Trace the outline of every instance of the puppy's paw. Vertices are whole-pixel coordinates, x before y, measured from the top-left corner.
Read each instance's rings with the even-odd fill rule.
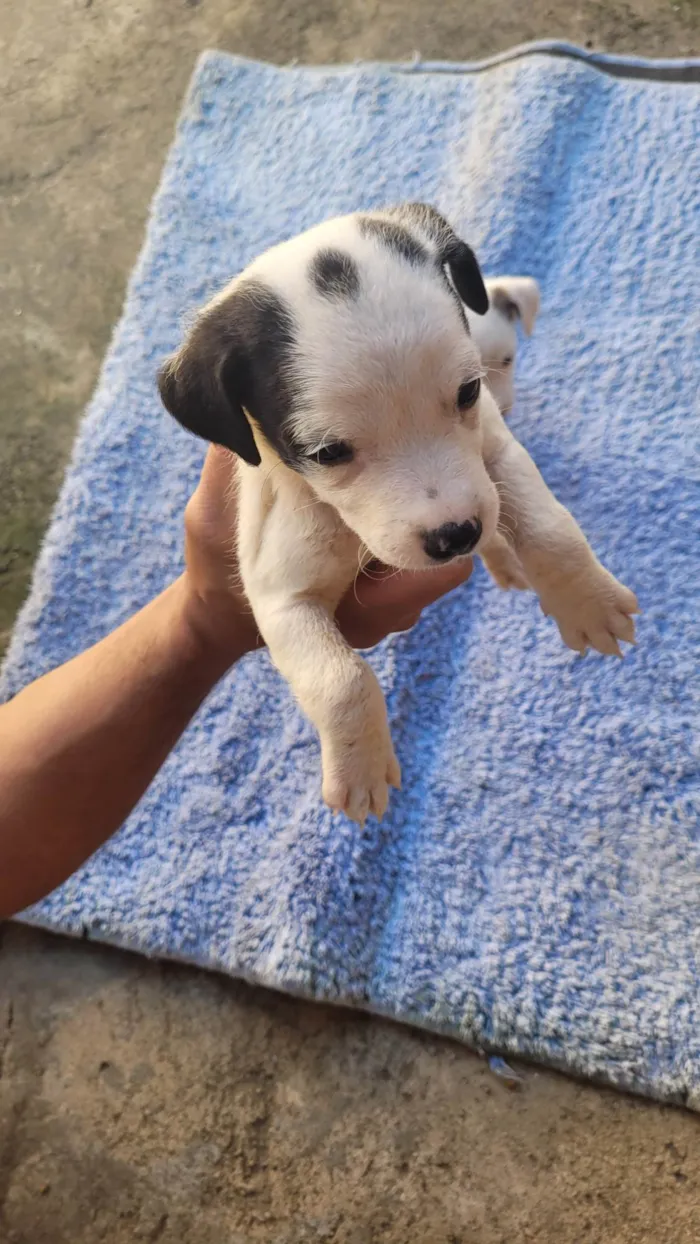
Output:
[[[633,644],[635,640],[635,627],[632,615],[640,612],[637,599],[633,592],[620,583],[596,560],[576,577],[564,578],[539,597],[543,612],[555,619],[565,644],[576,652],[583,653],[590,647],[605,655],[622,656],[619,641]]]
[[[505,590],[513,589],[528,590],[529,586],[519,559],[513,548],[502,535],[496,534],[488,544],[481,555],[484,563],[489,573],[498,585]]]
[[[322,742],[323,758],[323,796],[326,803],[332,810],[345,813],[352,820],[363,826],[368,815],[372,814],[381,820],[387,808],[390,787],[400,788],[401,773],[387,726],[383,724],[382,730],[370,729],[354,741],[342,743],[338,746]]]

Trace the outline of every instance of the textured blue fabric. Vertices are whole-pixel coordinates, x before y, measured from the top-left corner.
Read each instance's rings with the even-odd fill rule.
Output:
[[[609,567],[638,592],[643,608],[638,648],[622,662],[570,654],[532,596],[500,593],[479,571],[469,586],[429,610],[413,633],[386,641],[371,657],[386,695],[405,782],[384,823],[359,828],[321,807],[318,742],[264,653],[245,659],[213,694],[122,831],[67,884],[25,915],[33,923],[215,968],[317,999],[353,1004],[502,1051],[522,1054],[652,1095],[700,1107],[700,685],[698,681],[700,508],[699,363],[700,95],[695,85],[614,78],[576,61],[535,54],[477,73],[404,67],[276,68],[209,53],[199,64],[176,134],[121,321],[105,363],[6,663],[5,697],[109,631],[166,585],[182,565],[182,508],[196,480],[204,450],[161,411],[154,386],[156,362],[180,340],[184,312],[198,305],[265,247],[332,214],[408,198],[434,201],[475,246],[488,272],[532,273],[542,285],[543,309],[535,336],[520,353],[514,428]]]

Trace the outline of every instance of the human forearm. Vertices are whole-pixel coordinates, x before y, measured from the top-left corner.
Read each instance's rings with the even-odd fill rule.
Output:
[[[149,784],[195,712],[217,681],[248,647],[247,636],[237,643],[234,623],[227,643],[211,643],[199,624],[195,604],[184,576],[123,626],[77,658],[40,679],[0,709],[0,919],[20,910],[61,883],[120,826]]]
[[[0,709],[0,920],[29,905],[60,884],[115,831],[137,803],[206,695],[238,657],[262,643],[250,607],[240,586],[234,537],[237,525],[235,459],[224,450],[210,448],[200,481],[185,511],[186,574],[147,607],[96,646],[41,679]],[[338,609],[337,622],[350,645],[370,648],[391,632],[413,626],[423,608],[469,577],[469,563],[413,575],[368,573],[359,576]]]

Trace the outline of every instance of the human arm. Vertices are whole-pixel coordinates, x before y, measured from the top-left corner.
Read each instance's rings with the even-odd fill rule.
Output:
[[[246,599],[237,588],[232,548],[236,501],[232,485],[234,460],[222,450],[210,449],[199,485],[186,510],[186,571],[160,596],[92,648],[33,683],[0,709],[0,918],[5,918],[34,902],[61,883],[117,829],[141,797],[198,708],[228,668],[261,642]],[[340,605],[337,616],[342,630],[353,646],[370,647],[390,632],[409,628],[424,607],[468,577],[469,566],[451,567],[422,576],[363,577]]]

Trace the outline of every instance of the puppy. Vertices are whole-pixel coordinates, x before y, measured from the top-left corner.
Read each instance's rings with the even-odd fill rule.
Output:
[[[533,278],[504,276],[488,279],[484,282],[489,301],[489,308],[483,316],[470,311],[468,319],[473,338],[479,350],[488,386],[504,416],[511,411],[514,401],[514,376],[517,347],[516,323],[520,321],[527,336],[531,335],[540,306],[539,286]],[[498,584],[504,588],[527,589],[528,584],[521,566],[507,541],[496,538],[482,555],[482,560]]]
[[[526,277],[497,277],[485,281],[490,306],[485,315],[469,314],[469,322],[473,337],[479,349],[486,372],[487,383],[503,415],[509,414],[514,402],[514,367],[517,348],[516,324],[520,322],[527,336],[531,336],[540,307],[539,287],[534,279]]]
[[[238,548],[242,581],[271,656],[320,734],[325,802],[362,824],[369,812],[381,817],[400,778],[382,694],[370,666],[345,643],[334,622],[335,607],[365,561],[373,557],[396,568],[421,570],[478,552],[497,561],[501,581],[508,579],[508,563],[538,594],[543,610],[555,618],[565,643],[574,649],[619,653],[618,641],[634,639],[635,596],[602,567],[570,513],[550,493],[530,458],[510,433],[487,386],[463,308],[485,316],[489,301],[475,255],[437,211],[423,204],[334,219],[270,250],[255,261],[201,312],[179,350],[163,365],[158,382],[164,405],[187,429],[234,452],[240,458]]]

